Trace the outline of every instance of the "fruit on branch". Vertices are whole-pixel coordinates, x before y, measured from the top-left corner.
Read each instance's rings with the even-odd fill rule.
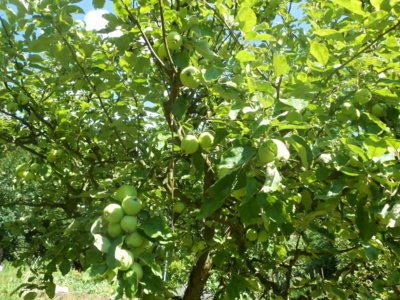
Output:
[[[185,208],[185,204],[182,202],[176,202],[174,205],[174,211],[178,213],[182,213]]]
[[[375,116],[379,118],[385,116],[386,114],[386,105],[381,103],[374,104],[371,110],[371,113]]]
[[[119,264],[119,268],[121,271],[125,271],[131,268],[132,265],[134,261],[134,256],[132,252],[128,250],[122,249],[118,248],[120,249],[116,249],[115,256],[115,257]]]
[[[23,177],[25,181],[30,182],[28,181],[33,181],[35,179],[35,175],[32,172],[28,171],[24,171],[23,173]]]
[[[264,230],[260,230],[258,233],[258,237],[257,238],[259,242],[266,242],[268,239],[268,233],[267,231],[263,229]]]
[[[166,38],[168,47],[171,50],[176,50],[182,46],[183,42],[182,37],[178,32],[174,31],[173,31],[169,33]]]
[[[124,215],[124,212],[121,206],[113,203],[114,204],[110,204],[104,209],[103,214],[104,218],[109,222],[113,223],[117,223],[121,221]]]
[[[199,146],[199,142],[197,138],[195,136],[191,135],[188,135],[184,137],[181,143],[181,150],[186,154],[190,154],[194,153],[198,150]]]
[[[34,173],[38,173],[40,166],[41,165],[37,163],[33,163],[30,167],[30,171]]]
[[[18,104],[14,102],[8,102],[6,106],[8,112],[11,113],[15,113],[18,109]]]
[[[28,104],[28,103],[30,99],[27,95],[23,93],[19,93],[17,97],[17,101],[20,105],[24,105]]]
[[[275,159],[277,155],[277,147],[275,143],[271,140],[267,140],[262,144],[261,145],[258,150],[258,156],[261,162],[265,164],[267,164],[275,160]]]
[[[142,267],[139,263],[135,262],[134,261],[132,265],[131,266],[131,270],[129,271],[134,273],[131,275],[135,274],[136,274],[136,275],[138,279],[138,280],[142,279],[143,275],[143,271]]]
[[[137,232],[132,232],[125,238],[125,242],[127,246],[132,247],[139,247],[143,244],[144,240],[144,238]]]
[[[136,216],[132,216],[126,215],[127,216],[123,216],[120,222],[120,224],[123,230],[127,233],[131,233],[135,231],[136,231],[138,222]]]
[[[164,43],[160,44],[160,45],[157,50],[157,54],[161,60],[163,60],[167,59],[168,56],[166,48]]]
[[[60,158],[63,154],[63,150],[61,149],[54,149],[48,154],[47,159],[47,161],[51,163],[54,162]]]
[[[108,225],[107,230],[109,235],[113,238],[115,238],[122,235],[123,233],[122,227],[121,227],[120,223],[113,223],[109,222]]]
[[[199,86],[200,82],[200,73],[198,69],[194,67],[190,66],[192,67],[187,67],[181,71],[180,78],[181,83],[185,86],[191,88],[196,88]]]
[[[211,133],[207,132],[202,132],[204,133],[201,133],[198,140],[200,145],[203,149],[208,149],[212,148],[214,141],[214,137]]]
[[[123,186],[119,187],[115,194],[115,198],[120,201],[122,201],[128,196],[136,197],[137,196],[137,192],[136,188],[128,185],[121,185]]]
[[[353,101],[354,101],[361,104],[365,104],[370,101],[370,100],[372,97],[372,95],[370,91],[366,88],[360,88],[362,89],[357,90],[353,96]]]
[[[246,196],[247,190],[246,192],[246,188],[241,188],[243,189],[236,190],[231,193],[231,196],[237,199],[237,200],[241,200],[242,198]]]
[[[142,203],[140,199],[138,197],[134,196],[126,196],[122,201],[121,205],[124,211],[127,215],[135,215],[139,213],[141,211],[142,207]]]
[[[252,228],[249,228],[246,232],[246,237],[249,241],[253,241],[257,240],[258,236],[258,234],[256,230],[257,229]]]
[[[200,241],[197,243],[197,247],[199,251],[204,250],[206,247],[206,243],[204,241]]]

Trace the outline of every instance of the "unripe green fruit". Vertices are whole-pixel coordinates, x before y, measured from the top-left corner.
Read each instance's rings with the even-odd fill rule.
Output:
[[[371,111],[373,115],[379,118],[385,116],[386,112],[386,106],[384,104],[378,103],[372,107]]]
[[[257,240],[258,236],[257,231],[253,228],[251,228],[246,231],[246,237],[249,241],[253,241]]]
[[[210,133],[208,132],[204,132],[200,134],[199,139],[200,146],[204,149],[208,149],[212,148],[214,141],[214,136]]]
[[[140,199],[138,197],[134,196],[129,196],[125,198],[124,198],[121,205],[124,211],[127,215],[135,215],[139,213],[141,211],[142,207],[142,203]]]
[[[18,104],[14,102],[9,102],[6,107],[8,112],[11,113],[15,113],[18,109]]]
[[[109,235],[113,238],[115,238],[119,236],[123,235],[123,231],[120,225],[120,223],[113,223],[109,222],[108,225],[107,230]]]
[[[247,188],[241,188],[243,189],[236,190],[231,193],[231,196],[239,200],[240,200],[244,197],[245,197],[247,192],[246,189]]]
[[[129,269],[132,265],[134,261],[134,256],[132,252],[128,250],[123,249],[119,249],[116,253],[115,257],[119,263],[119,268],[121,271],[125,271]]]
[[[200,73],[198,69],[194,67],[187,67],[181,71],[180,78],[182,84],[187,87],[192,88],[196,88],[198,87],[200,83],[200,78],[199,80]]]
[[[260,230],[260,232],[258,234],[258,241],[261,242],[266,242],[268,239],[268,232],[265,230]]]
[[[107,221],[112,223],[116,223],[120,222],[124,215],[124,212],[121,206],[117,204],[110,204],[104,209],[103,213],[104,217]]]
[[[119,187],[115,194],[115,198],[120,201],[122,201],[128,196],[136,197],[137,196],[137,192],[136,188],[128,185],[121,185],[123,186]]]
[[[362,89],[357,90],[354,95],[353,97],[353,101],[357,102],[361,104],[365,104],[370,101],[371,97],[372,99],[372,95],[371,93],[368,89],[364,88],[360,88]]]
[[[163,60],[167,59],[168,56],[166,48],[164,43],[160,44],[160,45],[157,50],[157,53],[160,59]]]
[[[104,275],[105,279],[109,282],[112,282],[115,278],[117,276],[116,272],[115,272],[112,270],[108,270]]]
[[[168,47],[171,50],[176,50],[180,48],[182,46],[183,42],[182,37],[178,32],[173,31],[169,33],[166,38]]]
[[[35,179],[35,175],[32,172],[28,171],[24,171],[23,173],[23,177],[27,182],[32,181]]]
[[[182,213],[185,208],[185,204],[181,202],[178,202],[174,204],[174,211],[178,213]]]
[[[192,154],[196,152],[198,150],[199,146],[199,142],[197,138],[194,136],[192,135],[188,135],[184,137],[181,143],[181,150],[186,154]]]
[[[205,249],[206,247],[206,243],[203,241],[199,241],[201,242],[198,242],[197,247],[199,251],[200,249],[200,251]]]
[[[276,145],[271,141],[266,141],[259,147],[258,152],[258,156],[261,162],[266,164],[271,162],[275,160],[276,156]]]
[[[39,170],[40,166],[41,165],[37,163],[33,163],[30,167],[30,169],[33,173],[37,173]]]
[[[19,93],[21,94],[18,94],[17,98],[17,102],[21,105],[25,105],[29,102],[30,98],[26,95],[23,93]]]
[[[139,247],[143,244],[144,240],[144,238],[137,232],[131,232],[125,239],[125,243],[130,247]]]
[[[127,233],[131,233],[135,231],[136,231],[138,222],[136,217],[134,216],[123,216],[121,220],[120,224],[123,230]]]
[[[199,250],[197,244],[196,244],[191,247],[191,251],[194,253],[197,253]]]
[[[137,262],[133,262],[132,267],[131,265],[131,270],[135,273],[138,279],[138,280],[142,279],[143,275],[143,271],[142,266],[138,263]]]

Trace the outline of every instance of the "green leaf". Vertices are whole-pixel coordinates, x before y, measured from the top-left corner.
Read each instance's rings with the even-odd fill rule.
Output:
[[[280,183],[282,179],[281,175],[279,173],[278,169],[274,166],[267,166],[265,173],[265,181],[261,191],[267,193],[275,191],[279,188]]]
[[[328,63],[329,57],[329,51],[327,47],[319,43],[315,42],[311,43],[310,52],[317,60],[317,61],[323,65],[325,65]]]
[[[295,149],[298,153],[301,159],[303,165],[307,170],[310,166],[313,158],[310,146],[307,143],[304,139],[299,136],[295,135],[291,135],[285,138]]]
[[[108,266],[104,264],[100,264],[102,265],[93,265],[91,266],[83,273],[82,278],[83,281],[89,281],[95,278],[100,275],[102,275],[108,270]]]
[[[215,67],[209,67],[211,68],[207,68],[205,73],[204,76],[204,77],[206,81],[210,81],[218,79],[224,72],[224,70],[223,68]]]
[[[162,277],[162,272],[161,268],[159,264],[157,264],[155,257],[153,254],[145,251],[145,252],[142,253],[137,257],[141,260],[147,265],[150,267],[153,274],[159,277]]]
[[[54,298],[55,294],[55,292],[56,286],[54,282],[45,282],[44,285],[45,285],[45,289],[46,293],[49,298]]]
[[[227,168],[232,169],[247,162],[256,154],[257,150],[256,148],[248,146],[238,146],[229,149],[223,153],[221,159],[220,168]]]
[[[111,243],[108,238],[99,234],[93,234],[95,241],[94,245],[95,245],[97,249],[104,253],[108,253],[109,249],[110,249]]]
[[[253,53],[250,52],[245,50],[242,50],[238,52],[235,57],[236,57],[237,61],[238,60],[242,63],[244,62],[255,61],[256,59]]]
[[[331,1],[341,6],[358,15],[364,15],[365,13],[362,9],[362,1],[358,0],[333,0]]]
[[[308,100],[295,98],[282,99],[281,97],[280,101],[285,104],[293,107],[297,110],[299,111],[307,107],[308,103]]]
[[[341,196],[342,192],[347,185],[346,182],[345,182],[340,179],[334,179],[330,184],[330,185],[329,189],[323,189],[318,192],[315,196],[316,199],[322,199],[326,200],[331,199],[336,199]]]
[[[380,252],[380,250],[374,246],[369,243],[362,241],[361,242],[364,248],[364,250],[367,256],[370,261],[374,261],[378,259]]]
[[[209,188],[208,192],[207,190],[208,197],[205,197],[202,205],[198,214],[197,219],[202,219],[207,217],[211,215],[211,214],[222,206],[228,196],[230,196],[232,189],[236,186],[238,174],[240,173],[240,169],[236,169],[227,174],[221,178]]]
[[[152,239],[163,240],[165,241],[171,239],[172,235],[170,229],[166,224],[163,218],[157,216],[147,219],[140,227],[148,237]]]
[[[366,200],[364,199],[365,200],[360,200],[357,205],[356,216],[356,224],[359,231],[359,235],[362,240],[366,242],[370,240],[372,236],[376,234],[377,230],[377,224],[375,224],[375,220],[371,217],[370,213],[365,209]]]
[[[70,272],[71,268],[71,263],[68,259],[64,259],[59,266],[59,269],[63,276],[64,276]]]
[[[26,300],[34,300],[36,298],[37,294],[36,292],[27,292],[29,293],[25,294],[23,299]]]
[[[242,292],[243,292],[248,288],[249,284],[245,278],[238,276],[232,278],[227,287],[228,295],[229,295],[229,299],[236,299],[240,298]]]
[[[236,21],[239,22],[239,26],[244,33],[246,33],[252,30],[257,23],[257,17],[252,8],[244,6],[240,8],[238,12],[236,17]]]
[[[204,39],[199,40],[194,42],[196,52],[203,56],[208,60],[212,61],[219,57],[211,50],[210,49],[208,40]]]
[[[363,143],[364,145],[367,149],[369,158],[377,157],[382,155],[386,153],[388,151],[386,141],[374,135],[370,135],[369,137],[365,139]]]
[[[372,286],[373,286],[373,289],[378,293],[382,293],[384,292],[385,282],[383,280],[379,279],[375,279]]]
[[[104,7],[105,6],[105,2],[107,1],[104,0],[92,0],[93,7],[97,9],[100,9]]]
[[[245,202],[242,200],[239,207],[238,208],[239,214],[241,219],[244,224],[253,224],[257,223],[260,210],[257,199],[255,197],[251,197]]]
[[[161,277],[153,274],[149,266],[146,265],[142,267],[144,275],[141,281],[141,285],[142,283],[146,288],[147,289],[153,293],[155,293],[162,290],[163,289],[165,284]],[[145,299],[147,298],[142,298]]]
[[[289,65],[288,65],[286,57],[277,53],[274,53],[273,56],[273,64],[275,76],[278,77],[282,75],[285,75],[289,73],[290,69]]]

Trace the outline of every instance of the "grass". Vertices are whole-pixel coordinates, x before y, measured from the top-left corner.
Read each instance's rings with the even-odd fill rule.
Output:
[[[62,276],[61,273],[55,273],[54,275],[56,286],[68,287],[69,292],[57,294],[57,296],[53,299],[62,300],[71,300],[75,299],[86,300],[102,300],[109,299],[113,292],[113,290],[107,282],[96,283],[92,282],[84,282],[82,279],[82,273],[72,269],[66,276]],[[21,278],[17,278],[17,269],[12,267],[10,263],[4,262],[2,271],[0,271],[0,300],[10,300],[21,299],[18,292],[10,297],[11,292],[15,290],[19,285],[27,281],[32,274],[27,267]],[[40,300],[45,299],[49,299],[44,292],[38,290],[38,295],[36,299]]]

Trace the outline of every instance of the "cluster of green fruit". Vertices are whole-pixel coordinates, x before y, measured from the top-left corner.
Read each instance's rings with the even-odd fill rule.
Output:
[[[212,148],[214,141],[214,137],[211,133],[207,132],[204,132],[200,134],[199,138],[193,135],[187,135],[182,139],[181,146],[181,150],[186,154],[192,154],[198,151],[199,147],[201,146],[202,148],[207,150]]]
[[[64,153],[62,149],[54,149],[50,151],[50,152],[47,156],[47,161],[51,163],[52,163],[58,160],[62,157],[63,153]]]
[[[353,104],[365,105],[369,103],[372,98],[372,95],[369,89],[365,88],[359,88],[354,94],[351,102],[344,102],[341,106],[341,111],[337,115],[338,120],[344,123],[348,121],[357,120],[360,118],[361,114],[359,110]],[[383,103],[376,103],[370,107],[371,114],[379,118],[384,117],[386,114],[387,106]]]
[[[158,55],[161,60],[165,60],[168,58],[167,47],[171,54],[178,50],[183,44],[183,40],[181,35],[177,31],[172,31],[166,36],[167,46],[163,43],[161,43],[157,50]],[[200,73],[198,69],[192,66],[190,66],[183,69],[180,74],[180,80],[183,85],[190,88],[197,88],[200,83]]]
[[[10,113],[15,113],[18,109],[18,105],[25,105],[29,103],[30,98],[24,93],[19,93],[17,97],[16,98],[17,102],[15,102],[11,101],[6,104],[7,111]]]
[[[115,192],[115,199],[121,202],[121,204],[113,203],[107,205],[103,211],[103,217],[108,222],[107,227],[108,235],[113,238],[124,236],[124,243],[128,249],[120,248],[116,250],[115,257],[119,263],[118,269],[121,271],[127,271],[126,277],[136,274],[138,280],[142,279],[143,273],[141,265],[137,262],[135,262],[135,257],[144,251],[149,241],[138,232],[137,233],[138,223],[137,214],[142,210],[142,202],[137,196],[137,192],[136,188],[128,185],[123,185]],[[113,270],[108,276],[114,277],[116,274]]]
[[[33,181],[35,180],[40,182],[44,180],[41,177],[38,173],[39,172],[40,164],[36,163],[31,164],[31,165],[27,163],[23,163],[16,167],[15,173],[17,177],[22,179],[26,181],[27,182]]]
[[[268,232],[264,229],[262,229],[258,231],[254,228],[248,228],[246,232],[246,238],[250,241],[254,241],[258,240],[260,242],[266,242],[268,239]]]

